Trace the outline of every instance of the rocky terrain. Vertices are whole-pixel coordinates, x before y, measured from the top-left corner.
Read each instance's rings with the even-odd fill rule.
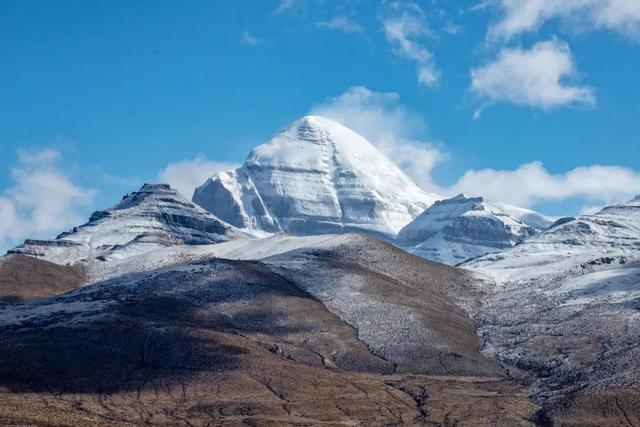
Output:
[[[592,413],[622,416],[622,425],[636,425],[639,417],[640,373],[640,281],[640,197],[626,203],[606,208],[597,214],[559,220],[547,231],[533,237],[511,249],[470,261],[465,265],[484,275],[487,281],[487,302],[475,316],[482,338],[483,352],[524,373],[534,380],[537,399],[556,411],[570,413],[584,422]]]
[[[200,253],[194,261],[147,271],[135,271],[49,299],[0,306],[0,394],[0,422],[42,425],[240,425],[390,425],[443,424],[530,425],[537,408],[498,364],[479,353],[477,333],[466,309],[477,306],[483,294],[464,271],[423,260],[370,237],[346,234],[311,242],[302,238],[297,248],[281,253],[272,250],[283,237],[252,241],[263,260],[231,260]]]
[[[470,259],[511,247],[540,231],[532,226],[527,225],[526,221],[531,216],[524,215],[525,220],[523,221],[484,201],[482,197],[469,198],[461,194],[452,198],[438,201],[400,230],[396,240],[398,245],[419,256],[446,264],[455,265]],[[534,223],[539,224],[539,217],[534,217]]]
[[[240,168],[214,175],[195,191],[193,201],[225,221],[239,228],[255,229],[270,232],[287,232],[304,235],[360,231],[393,239],[401,228],[440,197],[423,192],[394,164],[365,139],[353,131],[330,119],[317,116],[306,116],[283,128],[267,143],[254,148]]]
[[[187,200],[176,191],[165,184],[145,184],[140,190],[125,195],[121,201],[110,209],[95,212],[87,223],[62,234],[53,240],[28,240],[23,244],[9,251],[10,254],[26,255],[65,265],[84,264],[128,257],[160,248],[180,244],[196,245],[216,243],[247,236],[243,233]]]
[[[635,425],[638,421],[638,376],[637,233],[638,199],[591,216],[559,220],[553,227],[511,248],[470,261],[461,269],[431,262],[372,237],[355,234],[296,236],[281,234],[255,240],[226,225],[231,240],[210,244],[182,244],[179,239],[122,253],[116,247],[101,258],[77,258],[72,245],[68,256],[57,246],[57,264],[13,253],[0,261],[3,295],[11,296],[0,308],[0,423],[44,425],[482,425]],[[147,212],[157,212],[167,187],[146,187]],[[83,225],[76,234],[101,236],[106,225]],[[88,247],[99,238],[85,237]],[[191,243],[209,243],[206,236]]]

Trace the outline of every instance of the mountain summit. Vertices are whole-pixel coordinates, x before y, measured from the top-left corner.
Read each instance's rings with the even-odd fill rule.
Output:
[[[466,197],[463,193],[452,198],[438,201],[402,229],[398,235],[396,243],[402,247],[419,256],[447,264],[455,265],[468,259],[514,246],[525,238],[534,235],[538,230],[495,206],[486,203],[482,197]]]
[[[8,253],[35,257],[60,264],[74,264],[128,257],[171,245],[184,244],[196,245],[217,243],[239,237],[245,237],[243,233],[187,200],[167,184],[144,184],[140,190],[125,195],[120,202],[110,209],[94,212],[87,223],[62,234],[53,240],[26,240],[24,244],[12,249]]]
[[[305,116],[282,129],[266,143],[255,147],[240,168],[214,175],[195,191],[193,201],[235,227],[274,232],[288,232],[301,235],[360,231],[393,238],[401,228],[435,201],[438,197],[423,192],[392,162],[363,137],[333,120],[317,116]]]

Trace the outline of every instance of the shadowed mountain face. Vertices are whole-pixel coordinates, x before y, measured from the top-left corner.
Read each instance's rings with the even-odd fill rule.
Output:
[[[479,354],[476,333],[465,308],[476,305],[481,294],[471,286],[467,272],[422,260],[374,239],[345,234],[323,244],[267,257],[261,261],[225,260],[204,256],[195,261],[148,272],[134,272],[53,298],[0,307],[0,422],[17,421],[46,425],[45,414],[56,414],[69,425],[144,423],[171,425],[239,424],[262,425],[302,424],[367,425],[419,424],[479,420],[517,425],[527,424],[535,409],[496,363]],[[482,414],[474,413],[473,403],[485,409]],[[471,393],[460,406],[461,395]]]
[[[478,344],[474,326],[465,309],[478,304],[483,292],[472,286],[471,276],[465,271],[430,262],[411,255],[395,247],[372,238],[359,235],[347,235],[336,239],[334,244],[321,250],[299,250],[263,259],[264,263],[275,268],[278,273],[295,283],[358,331],[358,336],[373,353],[393,363],[395,372],[416,372],[436,374],[499,375],[503,372],[498,365],[478,354]]]

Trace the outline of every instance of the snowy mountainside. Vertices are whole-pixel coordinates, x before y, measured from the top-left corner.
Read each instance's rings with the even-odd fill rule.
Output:
[[[630,201],[605,208],[596,214],[562,218],[558,220],[547,230],[529,239],[512,249],[482,257],[468,262],[465,266],[481,270],[494,275],[502,280],[525,280],[542,275],[560,279],[569,276],[578,276],[591,271],[606,269],[626,264],[640,259],[640,195]]]
[[[595,214],[560,219],[548,229],[509,249],[472,260],[462,265],[475,271],[488,291],[486,303],[475,316],[483,339],[482,350],[487,354],[500,360],[503,364],[526,370],[529,375],[537,378],[536,387],[547,397],[561,396],[577,390],[602,390],[613,387],[637,386],[640,382],[640,373],[637,369],[637,361],[640,357],[640,312],[640,196],[631,201],[608,207]]]
[[[553,223],[560,218],[541,214],[541,213],[528,209],[504,203],[496,202],[491,202],[491,205],[510,216],[519,220],[525,224],[540,231],[548,229]]]
[[[306,248],[327,249],[346,243],[355,238],[353,234],[301,236],[293,236],[282,234],[276,234],[271,236],[257,239],[245,238],[207,245],[184,245],[170,246],[122,259],[115,259],[108,263],[93,263],[87,271],[91,283],[136,273],[141,273],[159,269],[170,269],[177,265],[198,262],[213,257],[234,260],[262,260],[266,258],[288,252]]]
[[[496,207],[485,202],[482,197],[466,197],[463,193],[452,198],[436,202],[399,232],[396,240],[396,244],[419,256],[439,262],[452,265],[458,264],[466,260],[516,245],[525,238],[534,234],[538,231]]]
[[[0,332],[11,328],[45,324],[71,328],[118,316],[134,303],[136,316],[147,306],[171,310],[172,316],[184,314],[194,307],[213,312],[202,328],[221,325],[261,341],[270,340],[295,358],[317,360],[318,353],[342,369],[363,366],[374,371],[472,375],[503,375],[499,365],[479,354],[475,328],[465,308],[476,303],[480,294],[470,281],[471,276],[465,271],[416,258],[387,243],[371,237],[354,233],[328,236],[298,237],[277,236],[253,241],[256,250],[252,252],[249,240],[200,247],[183,245],[139,255],[165,264],[161,269],[153,262],[137,262],[127,264],[138,271],[122,269],[112,278],[50,299],[30,302],[20,306],[0,306]],[[308,299],[328,312],[356,338],[342,343],[346,334],[332,331],[333,326],[324,324],[309,332],[307,328],[315,325],[318,309],[310,311],[299,310],[286,296],[292,294],[297,298]],[[348,347],[364,345],[363,361],[356,360]],[[182,249],[196,257],[175,257]],[[128,263],[131,259],[114,260],[113,267]],[[300,322],[305,328],[288,328]],[[325,339],[335,340],[326,346]],[[175,307],[185,308],[175,312]]]
[[[194,192],[193,201],[227,222],[239,228],[257,229],[269,232],[287,232],[304,235],[359,231],[393,238],[399,230],[439,197],[422,191],[395,165],[360,135],[333,120],[317,116],[305,116],[282,129],[268,142],[254,148],[240,169],[215,174]]]
[[[99,262],[130,257],[164,247],[183,244],[194,245],[211,244],[246,236],[246,235],[183,197],[176,191],[165,184],[144,184],[140,190],[125,195],[119,203],[110,209],[95,212],[87,223],[62,234],[52,240],[26,240],[24,244],[12,249],[8,253],[35,257],[59,264],[69,264]]]

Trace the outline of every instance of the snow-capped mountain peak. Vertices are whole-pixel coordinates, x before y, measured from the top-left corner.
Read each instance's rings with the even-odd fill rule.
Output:
[[[270,232],[284,231],[296,234],[336,233],[350,231],[360,231],[392,237],[407,223],[438,198],[422,191],[395,165],[362,136],[333,120],[318,116],[305,116],[284,127],[267,142],[254,148],[243,166],[235,170],[216,174],[195,191],[193,201],[222,219],[240,228],[255,229]]]
[[[463,193],[449,199],[438,201],[401,230],[397,237],[397,244],[422,257],[449,264],[457,264],[471,258],[513,246],[527,237],[536,233],[536,229],[513,217],[493,205],[486,203],[482,197],[467,197]]]
[[[125,195],[120,202],[110,209],[94,212],[87,223],[61,234],[52,240],[26,240],[24,244],[12,249],[9,253],[36,257],[60,264],[73,264],[107,260],[114,258],[124,258],[168,246],[179,244],[207,244],[216,243],[243,236],[243,233],[186,199],[168,185],[164,184],[144,184],[140,190]]]

